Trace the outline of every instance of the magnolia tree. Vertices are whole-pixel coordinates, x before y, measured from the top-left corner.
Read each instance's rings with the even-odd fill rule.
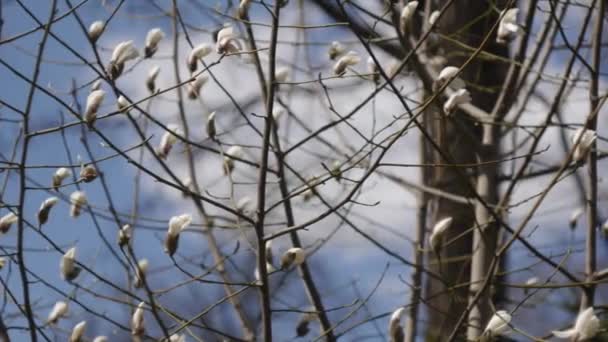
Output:
[[[442,0],[417,1],[267,0],[239,1],[9,0],[0,2],[0,178],[1,283],[0,340],[151,341],[389,340],[393,341],[587,340],[601,337],[607,270],[602,206],[607,194],[601,175],[606,88],[601,67],[605,58],[604,1]]]

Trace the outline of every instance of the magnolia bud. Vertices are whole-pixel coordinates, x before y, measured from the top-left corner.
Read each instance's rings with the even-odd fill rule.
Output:
[[[88,95],[86,103],[86,107],[84,115],[84,120],[90,128],[96,120],[97,116],[97,112],[105,96],[105,91],[101,90],[95,90]]]
[[[593,146],[593,145],[597,138],[597,135],[595,131],[582,128],[579,128],[572,136],[571,140],[573,144],[579,142],[574,151],[573,158],[574,162],[580,162],[584,161],[587,157]]]
[[[289,69],[285,67],[280,67],[282,68],[278,68],[275,72],[275,81],[278,82],[286,82],[289,76]]]
[[[212,47],[210,45],[206,44],[201,44],[193,49],[189,55],[187,59],[188,70],[192,73],[192,72],[197,71],[196,70],[198,66],[198,61],[208,55],[212,51]]]
[[[294,267],[301,265],[305,261],[306,253],[304,249],[298,247],[294,247],[289,249],[282,255],[281,260],[280,267],[283,271],[293,266]]]
[[[145,43],[144,54],[144,58],[148,58],[153,56],[157,50],[158,44],[164,37],[163,31],[159,28],[152,28],[147,34]]]
[[[99,80],[97,80],[91,84],[90,91],[91,92],[97,90],[99,90],[101,87],[101,80],[97,79]]]
[[[61,275],[64,280],[71,281],[75,279],[79,274],[81,270],[76,264],[75,260],[76,252],[76,247],[72,247],[63,255],[60,264]]]
[[[178,140],[176,135],[182,135],[181,131],[178,126],[170,123],[167,127],[169,130],[164,133],[161,139],[160,145],[157,149],[157,156],[162,159],[166,159],[171,150],[173,146]]]
[[[368,71],[371,75],[371,79],[375,82],[373,83],[378,83],[380,79],[380,74],[377,66],[374,60],[371,56],[369,56],[367,61]]]
[[[589,307],[579,313],[577,317],[573,328],[563,331],[552,331],[554,336],[563,339],[569,339],[573,341],[588,341],[594,338],[600,332],[600,322],[598,317],[594,313],[594,307]]]
[[[524,30],[517,24],[517,16],[519,10],[516,8],[502,10],[500,14],[502,18],[499,23],[497,34],[496,42],[500,44],[505,44],[514,39],[515,36],[523,34]]]
[[[216,130],[215,119],[216,112],[215,111],[211,113],[210,113],[207,119],[207,126],[206,128],[208,137],[212,139],[215,139],[216,134]]]
[[[345,56],[340,57],[334,66],[333,69],[335,75],[340,76],[344,75],[348,66],[353,66],[359,63],[360,62],[360,58],[357,53],[353,51],[349,51]]]
[[[121,248],[129,243],[132,236],[132,229],[131,225],[127,224],[126,224],[118,230],[118,243]]]
[[[189,88],[188,89],[188,98],[192,100],[196,99],[199,97],[202,86],[207,82],[208,78],[206,75],[200,75],[188,84]]]
[[[119,111],[123,112],[131,105],[127,99],[124,96],[120,95],[117,100],[117,107]]]
[[[248,12],[251,1],[252,0],[241,0],[237,11],[237,18],[243,20],[247,18],[248,16]]]
[[[62,301],[57,301],[54,305],[48,316],[47,321],[47,323],[51,324],[55,324],[60,319],[64,317],[68,312],[69,308],[67,303]]]
[[[80,177],[84,182],[89,183],[95,180],[96,179],[98,175],[97,171],[94,166],[90,165],[86,165],[88,166],[84,166],[81,168]]]
[[[236,53],[240,52],[241,48],[241,43],[238,41],[237,37],[233,32],[232,26],[227,26],[218,31],[216,43],[216,52],[219,54],[225,54]]]
[[[400,29],[402,33],[405,33],[408,25],[415,12],[417,7],[418,7],[418,1],[411,1],[405,5],[401,13],[400,18]]]
[[[430,25],[435,25],[435,24],[439,18],[440,14],[440,11],[436,10],[434,11],[433,11],[429,17],[428,21]]]
[[[104,22],[100,21],[95,21],[90,26],[89,25],[88,36],[91,42],[95,43],[101,35],[103,32],[105,27]]]
[[[402,317],[404,316],[405,308],[399,308],[393,312],[390,318],[388,330],[389,330],[389,340],[392,342],[399,342],[404,341],[404,333],[403,328],[401,324]]]
[[[179,216],[175,216],[170,219],[167,234],[165,240],[165,252],[171,256],[174,254],[177,249],[179,240],[179,234],[185,229],[189,226],[192,221],[192,216],[189,214],[184,214]]]
[[[133,41],[125,41],[120,43],[114,48],[112,56],[107,71],[111,79],[117,79],[122,73],[124,68],[124,64],[128,61],[136,58],[139,56],[139,52],[137,50],[133,45]]]
[[[104,336],[98,336],[93,339],[93,342],[108,342],[108,337]]]
[[[340,182],[342,178],[342,172],[340,166],[341,166],[341,162],[337,160],[335,160],[332,164],[331,171],[330,169],[330,174],[335,178],[337,182]]]
[[[233,158],[242,159],[243,155],[243,151],[241,147],[237,145],[234,145],[229,148],[226,152],[224,158],[223,167],[224,165],[224,174],[227,175],[231,173],[233,171],[234,167],[234,162]]]
[[[160,66],[154,66],[149,72],[146,79],[146,86],[148,90],[152,94],[156,92],[156,79],[158,75],[160,70]]]
[[[337,41],[333,41],[330,46],[328,53],[330,60],[334,60],[345,52],[345,48]]]
[[[71,171],[68,169],[63,167],[58,169],[57,169],[53,176],[52,181],[52,185],[55,190],[57,190],[60,185],[61,187],[63,180],[71,176]]]
[[[486,339],[492,339],[498,337],[506,332],[510,329],[509,324],[512,318],[512,317],[508,312],[503,310],[499,310],[492,316],[485,329],[481,335]]]
[[[3,269],[6,264],[7,260],[5,257],[0,257],[0,269]]]
[[[469,103],[472,101],[471,96],[467,89],[461,88],[450,95],[448,99],[444,104],[443,109],[447,117],[456,109],[456,107],[462,104]]]
[[[77,217],[80,215],[82,207],[86,205],[87,203],[87,199],[85,193],[82,191],[76,191],[71,194],[70,199],[71,205],[70,212],[70,216],[73,217]]]
[[[73,329],[70,337],[69,342],[81,342],[86,328],[86,321],[81,321],[81,322],[75,325]]]
[[[146,274],[149,264],[149,263],[147,259],[143,259],[138,262],[138,263],[133,283],[135,288],[141,288],[143,285]]]
[[[40,226],[44,225],[48,220],[50,212],[53,207],[58,201],[59,199],[56,197],[50,197],[45,200],[41,205],[37,214],[38,220]]]
[[[11,212],[7,214],[0,218],[0,232],[4,234],[8,232],[13,224],[17,222],[19,218],[17,215]]]
[[[141,336],[143,335],[145,331],[144,322],[144,311],[143,307],[145,306],[145,302],[140,302],[133,314],[131,321],[131,334],[134,336]]]
[[[440,87],[445,83],[449,81],[451,82],[450,85],[452,88],[457,89],[465,88],[466,85],[464,81],[457,76],[459,72],[459,68],[454,66],[445,66],[440,72],[436,80],[437,85]]]
[[[451,227],[453,221],[453,217],[446,217],[436,223],[433,228],[431,234],[429,238],[429,243],[432,249],[437,254],[441,245],[441,240],[445,231]]]

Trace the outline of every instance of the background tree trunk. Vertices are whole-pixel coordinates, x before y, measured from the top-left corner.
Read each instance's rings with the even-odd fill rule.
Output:
[[[430,300],[429,326],[437,328],[427,330],[427,335],[434,339],[442,339],[452,331],[456,322],[468,304],[469,286],[459,286],[448,292],[446,286],[465,284],[477,275],[484,276],[496,246],[497,230],[484,208],[473,201],[469,204],[458,203],[444,198],[434,198],[433,203],[433,223],[445,217],[454,217],[453,225],[445,236],[441,255],[442,265],[437,264],[435,256],[429,257],[433,270],[441,274],[446,284],[429,277],[426,284],[427,295],[445,293]],[[482,160],[497,160],[499,153],[498,138],[486,145],[482,144],[482,127],[460,112],[446,119],[437,107],[431,108],[429,115],[433,118],[432,133],[444,152],[456,163],[476,163]],[[451,5],[439,22],[438,32],[476,49],[498,17],[498,13],[492,10],[489,3],[483,1],[465,0]],[[478,192],[488,204],[496,203],[498,193],[497,166],[490,165],[480,169],[433,168],[432,186],[446,192],[467,197],[472,197],[470,184],[475,184]],[[506,68],[505,63],[477,58],[464,69],[460,76],[467,82],[467,89],[472,93],[473,105],[491,113],[505,78]],[[441,37],[437,44],[438,53],[448,59],[447,65],[461,66],[472,52]],[[483,295],[475,311],[478,315],[477,327],[483,327],[490,315],[490,293]],[[497,55],[506,56],[508,52],[506,47],[496,44],[494,37],[483,50]],[[483,256],[478,257],[474,272],[471,268],[471,255],[474,250]],[[482,227],[484,236],[478,235],[473,242],[475,227]],[[435,152],[433,162],[442,163],[446,162]],[[464,173],[469,179],[469,185],[463,178]],[[438,8],[447,1],[441,1]]]

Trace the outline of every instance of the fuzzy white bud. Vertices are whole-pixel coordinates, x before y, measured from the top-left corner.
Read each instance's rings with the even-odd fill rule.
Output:
[[[574,341],[586,341],[595,337],[598,333],[600,329],[600,322],[598,317],[594,313],[594,307],[589,307],[578,314],[578,315],[573,328],[563,331],[552,331],[555,337],[566,339],[570,339]]]
[[[95,90],[88,95],[86,103],[86,107],[84,115],[84,121],[88,124],[86,125],[92,126],[95,121],[97,117],[97,112],[100,106],[104,99],[105,95],[105,91],[101,90]]]
[[[453,113],[456,108],[461,104],[470,103],[472,100],[471,96],[467,89],[461,88],[450,95],[444,104],[443,108],[444,112],[448,116]]]
[[[54,206],[60,200],[56,197],[50,197],[43,201],[40,207],[37,215],[38,221],[40,226],[44,225],[48,220],[49,216],[51,210]]]
[[[415,12],[418,6],[418,1],[411,1],[405,5],[402,10],[400,16],[400,28],[401,32],[405,32],[409,23]]]
[[[54,305],[48,316],[47,321],[47,323],[51,324],[55,324],[60,319],[64,317],[68,312],[69,308],[67,303],[62,301],[57,301]]]
[[[75,279],[79,274],[81,270],[76,264],[75,258],[76,256],[76,247],[72,247],[63,255],[60,264],[61,275],[64,280],[71,281]]]
[[[19,218],[17,215],[11,212],[5,215],[0,218],[0,232],[4,234],[8,232],[13,224],[17,222]]]
[[[587,157],[593,145],[597,138],[597,135],[595,131],[582,128],[578,128],[572,136],[571,140],[573,144],[579,141],[579,142],[574,151],[573,158],[574,161],[579,162],[584,161]]]
[[[70,199],[71,205],[70,212],[70,216],[75,218],[79,216],[81,212],[83,206],[84,206],[88,203],[86,195],[83,191],[76,191],[71,194]]]
[[[301,265],[305,261],[306,257],[306,253],[304,249],[298,247],[294,247],[287,250],[281,257],[280,268],[284,270],[289,268],[293,266],[294,267]]]
[[[66,168],[62,167],[58,169],[57,169],[54,174],[52,178],[52,185],[55,190],[57,190],[59,186],[61,186],[63,181],[67,178],[71,176],[71,171]]]
[[[226,151],[223,162],[224,172],[225,176],[229,174],[233,171],[234,167],[234,159],[242,159],[244,154],[243,150],[240,146],[236,145],[233,145]]]
[[[105,26],[103,21],[94,21],[89,27],[88,32],[88,36],[91,42],[95,43],[101,35],[103,33]]]
[[[156,87],[156,80],[158,75],[160,71],[160,67],[158,66],[154,66],[149,72],[146,78],[146,87],[150,93],[155,93],[157,88]]]
[[[349,66],[353,66],[359,63],[360,62],[360,58],[357,53],[353,51],[349,51],[346,55],[340,57],[333,67],[333,71],[335,75],[341,76],[346,72],[346,68]]]
[[[187,63],[189,71],[192,72],[196,71],[198,65],[198,61],[211,53],[212,49],[211,45],[205,44],[201,44],[192,49],[187,59]]]
[[[144,320],[144,308],[145,304],[144,302],[140,302],[133,314],[131,321],[131,334],[134,336],[141,336],[143,335],[145,331]]]
[[[169,130],[165,132],[161,138],[161,141],[157,150],[157,156],[162,159],[166,159],[171,150],[173,145],[177,143],[178,139],[176,135],[181,135],[181,129],[177,125],[173,124],[169,124],[167,127]]]
[[[433,228],[431,234],[429,238],[429,243],[433,251],[437,252],[439,249],[443,235],[451,226],[453,222],[453,217],[446,217],[436,223]]]
[[[179,234],[185,229],[189,226],[192,221],[192,216],[189,214],[184,214],[172,217],[169,221],[168,229],[167,234],[165,239],[164,248],[165,252],[171,256],[174,254],[178,247],[179,239]]]
[[[523,29],[517,24],[517,16],[519,10],[516,8],[512,8],[501,11],[500,16],[501,14],[502,18],[499,23],[497,34],[496,42],[502,44],[508,43],[509,41],[513,40],[515,36],[523,33]]]
[[[86,321],[82,321],[75,325],[73,329],[70,337],[69,342],[81,342],[86,328]]]
[[[160,28],[154,28],[149,30],[146,37],[144,52],[144,57],[147,58],[152,57],[156,52],[158,48],[158,44],[165,36],[163,32]]]
[[[234,34],[232,26],[228,25],[221,29],[217,34],[216,51],[219,54],[224,54],[237,53],[241,51],[242,47],[236,35]]]
[[[389,320],[389,324],[388,328],[389,334],[389,338],[390,342],[400,342],[404,340],[404,332],[401,323],[403,317],[405,312],[405,308],[399,308],[393,312]]]

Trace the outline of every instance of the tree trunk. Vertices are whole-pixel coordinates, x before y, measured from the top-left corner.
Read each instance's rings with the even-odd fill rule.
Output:
[[[441,255],[441,265],[437,264],[436,256],[430,256],[433,271],[440,273],[446,284],[431,278],[426,283],[427,296],[444,293],[430,300],[428,338],[443,340],[454,328],[457,321],[469,303],[469,281],[486,277],[487,268],[496,246],[497,229],[486,209],[474,201],[469,204],[457,203],[444,198],[434,198],[433,222],[446,217],[453,217],[453,225],[445,235]],[[432,134],[443,150],[455,163],[473,163],[499,159],[499,139],[483,139],[482,126],[475,123],[462,112],[457,112],[447,119],[435,106],[429,114],[433,119]],[[439,22],[438,32],[476,49],[499,16],[494,10],[490,15],[483,15],[489,10],[487,1],[461,0],[451,5]],[[487,204],[496,204],[498,192],[497,174],[499,170],[495,163],[478,168],[434,168],[431,186],[461,196],[472,197],[472,183]],[[463,70],[459,76],[467,82],[467,88],[471,93],[474,105],[490,113],[504,82],[507,65],[478,57]],[[438,39],[437,54],[447,58],[447,65],[461,66],[472,52],[445,39]],[[474,329],[478,334],[490,316],[490,293],[485,293],[471,314],[475,319]],[[497,45],[493,36],[484,50],[496,55],[507,56],[507,47]],[[434,163],[446,162],[435,152]],[[473,270],[471,258],[472,253],[476,254]],[[489,130],[496,130],[497,125]],[[447,291],[450,286],[455,288]]]

